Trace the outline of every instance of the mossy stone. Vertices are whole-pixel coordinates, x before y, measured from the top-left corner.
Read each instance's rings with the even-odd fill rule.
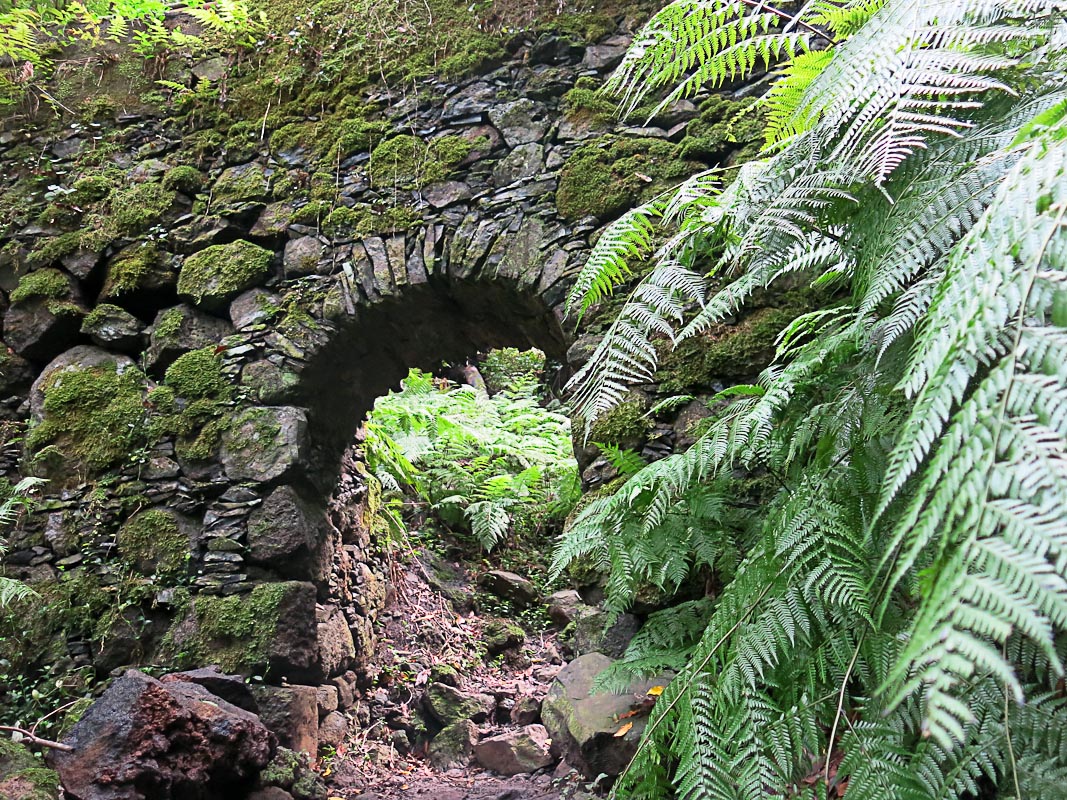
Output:
[[[114,360],[83,367],[74,365],[45,374],[40,386],[34,385],[43,395],[42,414],[39,423],[28,431],[25,442],[28,457],[32,459],[47,448],[55,448],[64,458],[53,467],[67,476],[81,471],[96,472],[119,464],[133,451],[145,443],[146,411],[143,404],[146,377],[127,360]]]
[[[185,571],[191,554],[191,544],[189,536],[183,531],[174,512],[164,509],[148,509],[135,515],[120,527],[117,536],[117,542],[120,559],[128,566],[143,575],[155,577],[159,582],[167,583],[179,579]]]
[[[625,448],[638,446],[652,427],[652,422],[646,415],[648,408],[647,398],[637,395],[631,395],[595,421],[590,431],[589,442],[612,444]]]
[[[200,191],[203,185],[203,175],[198,169],[188,165],[180,165],[169,170],[164,174],[162,182],[165,188],[181,192],[187,195],[194,195]]]
[[[273,258],[272,252],[243,239],[228,244],[214,245],[187,257],[181,269],[177,286],[179,294],[213,311],[223,311],[229,301],[245,290],[261,284],[270,276]]]
[[[610,220],[645,199],[698,171],[702,165],[684,160],[680,155],[677,145],[658,139],[631,138],[623,139],[605,136],[583,144],[568,159],[562,168],[556,197],[558,210],[569,221],[593,215],[602,221]]]
[[[23,276],[19,281],[18,285],[10,294],[11,303],[21,303],[36,299],[49,299],[53,300],[71,297],[72,291],[70,279],[63,273],[55,269],[47,268],[31,272]]]
[[[449,135],[427,142],[413,135],[401,134],[380,143],[371,154],[369,172],[372,182],[383,187],[419,188],[445,179],[480,143],[459,136]]]
[[[0,796],[6,800],[53,800],[59,795],[60,789],[58,774],[47,766],[23,746],[7,738],[0,738]]]
[[[164,642],[163,655],[183,665],[214,663],[227,673],[262,674],[271,666],[279,668],[309,668],[314,657],[315,588],[311,583],[289,581],[258,584],[250,593],[223,597],[201,594],[195,598],[189,616],[174,623]],[[286,673],[291,680],[299,677],[294,671]]]
[[[485,625],[482,636],[487,655],[491,657],[498,655],[508,650],[520,647],[525,640],[525,633],[521,627],[516,624],[504,619],[491,619]]]
[[[214,347],[204,347],[181,355],[166,370],[164,383],[173,389],[177,395],[190,400],[196,400],[205,398],[226,399],[230,396],[232,388],[230,383],[222,373],[222,362]]]
[[[129,246],[121,251],[108,262],[105,281],[100,295],[101,299],[115,299],[138,291],[158,291],[174,287],[175,275],[168,262],[167,257],[154,246],[147,243],[139,243]]]
[[[661,360],[657,378],[662,391],[677,392],[716,388],[720,383],[754,378],[774,358],[777,335],[808,307],[802,300],[797,304],[759,309],[748,314],[736,325],[717,324],[698,336],[685,340],[677,349],[667,352]]]
[[[258,163],[250,163],[226,169],[215,182],[211,192],[213,208],[215,212],[236,209],[247,203],[270,200],[271,194],[271,180],[272,172]]]
[[[163,223],[163,215],[173,207],[176,197],[176,193],[157,182],[149,182],[111,193],[108,215],[120,233],[128,235],[138,233],[155,224]]]

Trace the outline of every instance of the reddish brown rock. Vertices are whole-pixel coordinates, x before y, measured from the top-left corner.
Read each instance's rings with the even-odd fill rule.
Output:
[[[76,800],[162,800],[175,797],[211,800],[235,797],[250,789],[274,753],[277,741],[256,716],[217,697],[198,684],[175,681],[167,684],[131,669],[115,681],[87,711],[63,741],[74,750],[55,754],[55,765],[66,793]]]

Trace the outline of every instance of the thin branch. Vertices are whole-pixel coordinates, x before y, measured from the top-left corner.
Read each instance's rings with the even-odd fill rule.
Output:
[[[75,749],[72,746],[39,737],[27,730],[19,727],[13,726],[0,725],[0,731],[5,731],[17,733],[32,744],[52,749],[63,752],[71,752]]]

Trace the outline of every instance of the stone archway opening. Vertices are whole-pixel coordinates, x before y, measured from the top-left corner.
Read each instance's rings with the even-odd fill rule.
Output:
[[[354,316],[344,319],[301,376],[300,405],[306,408],[314,471],[309,476],[322,491],[336,484],[341,458],[376,399],[397,387],[410,368],[434,371],[444,362],[460,363],[481,353],[502,347],[537,348],[562,372],[568,339],[554,312],[536,295],[520,293],[508,285],[486,281],[475,283],[427,284],[405,287],[401,293],[360,308]]]
[[[313,713],[323,695],[338,697],[338,713],[349,706],[376,648],[375,627],[390,589],[390,572],[381,530],[376,526],[372,483],[368,478],[356,434],[378,398],[397,388],[412,367],[433,373],[445,362],[460,363],[503,346],[543,351],[557,382],[564,377],[567,337],[553,308],[539,295],[503,279],[453,280],[441,274],[372,299],[365,296],[344,312],[320,321],[286,397],[291,406],[251,408],[279,422],[281,440],[287,438],[285,419],[294,419],[290,462],[282,468],[263,471],[257,490],[263,500],[247,519],[245,537],[249,560],[264,570],[255,592],[266,594],[274,580],[280,592],[267,657],[266,681],[274,684],[284,677],[289,686],[263,690],[275,699],[260,704],[266,719],[292,748],[314,751],[318,743],[329,743],[331,717]],[[277,347],[248,354],[242,369],[280,355]]]

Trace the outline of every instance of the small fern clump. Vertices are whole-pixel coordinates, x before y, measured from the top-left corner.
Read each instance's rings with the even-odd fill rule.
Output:
[[[405,495],[457,531],[468,531],[486,551],[502,543],[513,531],[530,532],[558,526],[573,506],[579,491],[577,469],[572,452],[569,419],[542,407],[536,398],[534,385],[522,381],[490,397],[483,389],[439,382],[429,374],[412,369],[400,390],[378,399],[365,427],[365,448],[370,470],[386,490]]]
[[[678,608],[678,636],[638,638],[617,673],[681,666],[655,707],[637,756],[615,790],[632,797],[1054,798],[1067,796],[1066,705],[1062,691],[1067,623],[1067,30],[1060,6],[1040,0],[815,0],[796,11],[733,0],[677,0],[653,17],[608,85],[629,109],[662,91],[664,103],[771,68],[779,75],[761,102],[768,120],[763,157],[737,168],[725,189],[718,171],[706,173],[620,219],[604,233],[575,286],[569,307],[581,312],[630,281],[629,262],[652,255],[657,266],[635,286],[573,387],[577,414],[590,423],[654,373],[664,344],[683,343],[744,308],[753,294],[803,280],[831,299],[783,328],[775,361],[753,385],[728,388],[721,409],[691,449],[641,468],[615,492],[584,509],[561,540],[555,567],[590,554],[609,571],[608,598],[623,608],[640,580],[671,591],[693,569],[716,578],[700,614]],[[735,503],[740,479],[771,474],[778,487],[754,507]]]

